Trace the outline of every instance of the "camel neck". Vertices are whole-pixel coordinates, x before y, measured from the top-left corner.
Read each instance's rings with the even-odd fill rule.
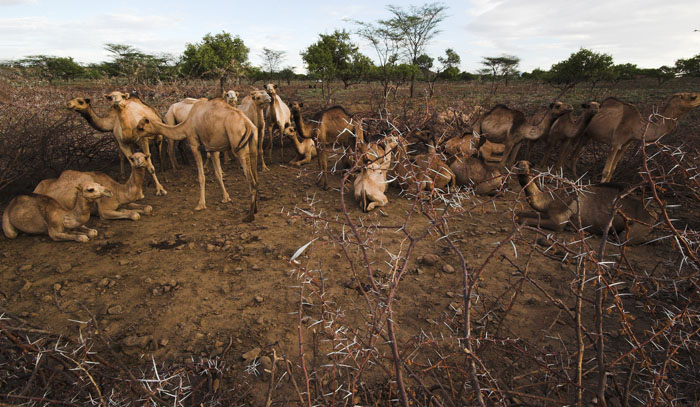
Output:
[[[535,182],[529,174],[519,174],[518,179],[525,192],[527,199],[530,204],[532,208],[539,212],[545,212],[548,205],[548,201],[542,192],[540,191]]]
[[[72,213],[75,219],[78,223],[83,224],[89,220],[92,203],[87,200],[82,194],[83,193],[77,190],[76,194],[73,208]]]
[[[302,138],[311,138],[311,134],[302,117],[301,112],[297,110],[292,110],[292,118],[296,126],[299,133],[301,134]]]
[[[132,171],[130,176],[126,183],[126,188],[127,198],[130,203],[136,200],[140,194],[141,189],[145,175],[145,167],[134,167],[132,164]]]
[[[189,118],[192,116],[188,116],[188,119],[176,125],[169,125],[159,122],[150,121],[153,126],[156,133],[173,140],[184,140],[188,135]]]
[[[79,115],[80,113],[92,127],[99,131],[105,132],[113,130],[114,126],[114,117],[113,113],[111,109],[107,116],[104,117],[98,116],[90,104],[87,108],[88,109],[79,111]]]

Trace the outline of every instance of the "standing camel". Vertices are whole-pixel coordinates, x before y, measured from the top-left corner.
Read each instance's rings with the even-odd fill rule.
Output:
[[[564,143],[561,149],[559,158],[556,164],[555,168],[559,169],[563,167],[564,162],[572,145],[575,145],[583,134],[587,126],[600,109],[600,104],[593,101],[581,104],[581,106],[584,110],[581,116],[576,121],[573,116],[573,112],[566,113],[555,120],[551,127],[549,134],[545,137],[546,149],[544,154],[538,165],[541,168],[547,164],[554,146]]]
[[[565,113],[573,111],[573,106],[556,101],[551,103],[543,119],[537,124],[530,124],[523,113],[501,104],[495,106],[481,118],[474,129],[477,134],[485,136],[482,140],[505,144],[505,152],[499,163],[503,166],[510,167],[516,159],[522,140],[534,140],[538,139],[547,133],[555,119]]]
[[[293,102],[291,108],[292,118],[296,127],[297,134],[301,135],[303,139],[311,138],[315,139],[318,152],[318,160],[320,169],[322,173],[320,183],[324,189],[328,189],[328,149],[333,147],[336,143],[353,151],[357,141],[361,142],[363,139],[363,133],[361,125],[358,121],[354,121],[349,113],[342,106],[334,106],[320,112],[315,115],[313,120],[308,123],[303,119],[301,111],[303,104],[302,102]]]
[[[267,129],[269,136],[270,143],[269,158],[271,161],[272,147],[273,142],[272,132],[276,127],[280,132],[280,141],[281,155],[283,158],[284,129],[292,124],[290,108],[285,104],[277,93],[278,85],[270,84],[265,85],[265,90],[271,98],[271,103],[266,115]]]
[[[263,144],[266,126],[265,123],[265,116],[264,109],[271,104],[271,98],[268,93],[264,91],[255,90],[243,99],[238,107],[253,123],[257,127],[258,135],[258,150],[260,154],[261,167],[263,171],[269,171],[269,170],[264,161]]]
[[[165,124],[174,125],[181,123],[186,119],[193,105],[198,102],[208,100],[205,98],[186,98],[171,105],[168,109],[164,118]],[[167,139],[167,149],[172,170],[177,169],[177,163],[175,157],[175,141],[171,139]]]
[[[166,137],[176,140],[187,139],[197,165],[200,190],[200,198],[195,210],[202,210],[206,208],[205,187],[205,179],[202,156],[199,150],[200,145],[204,146],[205,150],[213,152],[212,157],[214,171],[223,193],[222,204],[231,201],[224,185],[219,155],[221,151],[232,151],[238,158],[249,186],[251,201],[248,214],[243,221],[249,222],[254,220],[254,215],[257,211],[257,189],[258,185],[257,168],[257,128],[241,111],[232,107],[220,98],[194,104],[186,120],[175,126],[171,126],[144,118],[140,120],[136,127],[137,132],[141,134],[161,134]]]
[[[668,134],[675,128],[677,121],[691,110],[700,105],[700,93],[676,93],[670,97],[653,121],[643,119],[638,109],[634,106],[612,97],[605,99],[602,103],[599,111],[591,121],[586,129],[581,141],[577,146],[573,156],[572,165],[575,170],[581,150],[586,143],[590,139],[609,145],[610,149],[602,175],[601,182],[609,182],[620,160],[633,141],[638,140],[654,141],[663,136]]]

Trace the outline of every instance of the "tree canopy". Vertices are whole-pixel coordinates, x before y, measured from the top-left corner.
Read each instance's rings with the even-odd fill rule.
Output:
[[[238,36],[233,37],[225,31],[213,36],[209,33],[204,36],[201,42],[193,44],[187,44],[181,60],[181,68],[184,75],[214,78],[219,78],[221,91],[227,77],[233,76],[238,80],[244,75],[248,64],[249,49]]]
[[[578,51],[571,54],[569,58],[553,65],[548,76],[548,80],[555,86],[561,89],[560,97],[580,83],[590,81],[594,84],[598,81],[611,78],[613,74],[612,68],[613,64],[613,59],[611,55],[603,53],[599,53],[583,48]]]

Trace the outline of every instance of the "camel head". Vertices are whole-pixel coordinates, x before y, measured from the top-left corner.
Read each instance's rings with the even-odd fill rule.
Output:
[[[265,91],[271,96],[273,96],[277,95],[277,93],[278,85],[273,84],[269,83],[264,86]]]
[[[272,100],[269,94],[265,91],[256,90],[249,93],[252,98],[257,107],[263,107],[271,103]]]
[[[238,94],[237,92],[232,90],[228,90],[223,93],[222,98],[230,105],[236,107],[238,104]]]
[[[596,114],[598,113],[600,108],[600,104],[598,102],[592,101],[588,101],[590,102],[583,103],[581,106],[587,114],[588,113],[592,114]]]
[[[303,106],[303,102],[293,101],[289,106],[290,110],[292,113],[297,112],[295,113],[300,113]]]
[[[514,173],[518,175],[518,179],[521,187],[525,187],[528,183],[529,184],[532,178],[531,172],[532,166],[530,162],[526,160],[522,160],[517,162],[513,168]]]
[[[292,125],[286,125],[282,134],[288,137],[297,137],[298,135],[296,128]]]
[[[87,98],[78,97],[71,100],[66,103],[66,108],[71,110],[78,111],[85,111],[89,108],[90,104],[90,100],[91,99]]]
[[[116,91],[103,95],[107,101],[111,103],[113,107],[119,108],[123,108],[126,106],[126,102],[130,97],[130,93],[124,93]]]
[[[700,93],[685,93],[677,93],[671,96],[668,101],[667,105],[673,108],[674,111],[685,112],[691,110],[696,107],[700,106]]]
[[[89,201],[94,201],[103,197],[112,197],[112,192],[100,184],[93,182],[85,182],[87,183],[82,183],[76,186],[77,191],[82,194],[83,197]]]
[[[144,117],[139,120],[136,126],[135,130],[138,135],[142,137],[146,137],[146,136],[158,134],[158,133],[153,124],[148,118]]]
[[[134,168],[148,168],[148,158],[150,158],[150,154],[148,155],[144,154],[140,152],[139,152],[132,154],[132,155],[129,159],[129,160]]]
[[[572,105],[563,103],[559,101],[555,101],[549,105],[549,111],[553,114],[555,118],[567,113],[572,112],[574,110]]]

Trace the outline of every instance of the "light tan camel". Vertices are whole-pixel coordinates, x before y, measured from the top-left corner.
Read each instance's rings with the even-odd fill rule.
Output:
[[[185,121],[175,126],[170,126],[157,122],[153,122],[146,118],[141,119],[137,126],[137,132],[151,134],[161,134],[166,137],[176,140],[186,139],[194,156],[198,171],[198,178],[200,186],[200,198],[195,210],[202,210],[206,208],[205,187],[205,178],[202,158],[199,148],[202,144],[206,150],[213,152],[212,159],[215,174],[222,190],[223,195],[222,202],[226,203],[231,201],[223,182],[221,166],[219,156],[219,152],[230,150],[237,156],[240,162],[251,193],[251,202],[248,214],[244,221],[252,221],[257,210],[257,190],[258,186],[257,165],[257,128],[241,111],[232,107],[220,98],[207,101],[203,101],[194,105]]]
[[[222,98],[230,105],[235,108],[238,104],[239,99],[239,95],[238,92],[232,90],[228,90],[228,91],[223,92]]]
[[[284,129],[292,125],[290,108],[281,99],[277,92],[279,86],[272,84],[266,84],[264,88],[271,98],[271,103],[266,115],[267,131],[270,142],[269,158],[271,161],[273,138],[272,133],[275,128],[279,129],[280,133],[280,140],[281,156],[284,157],[284,152],[283,148],[284,142]]]
[[[408,143],[404,137],[398,136],[393,136],[396,143],[395,151],[396,163],[389,172],[390,178],[396,178],[403,191],[418,184],[418,192],[425,191],[445,190],[449,185],[452,189],[456,188],[456,176],[442,158],[436,152],[433,146],[429,145],[428,153],[420,154],[413,156],[407,156]]]
[[[121,184],[102,172],[84,172],[69,170],[63,171],[59,178],[43,180],[36,187],[33,192],[37,194],[47,195],[55,199],[64,207],[71,207],[74,200],[75,187],[82,184],[92,183],[98,183],[113,193],[110,197],[105,196],[97,200],[97,211],[101,219],[124,219],[139,220],[142,214],[151,214],[152,206],[134,203],[140,195],[147,165],[147,157],[142,153],[138,152],[133,154],[129,160],[132,167],[131,175],[125,184]],[[129,209],[117,210],[122,205],[127,205]]]
[[[590,122],[600,109],[600,104],[593,101],[582,103],[583,113],[578,119],[574,118],[573,112],[565,113],[555,120],[548,134],[544,137],[546,145],[545,152],[537,167],[543,168],[547,163],[554,147],[564,143],[560,151],[560,155],[555,167],[558,169],[562,167],[572,145],[576,144]]]
[[[338,145],[349,151],[350,155],[355,150],[356,140],[363,141],[363,133],[361,123],[353,119],[351,115],[341,106],[333,106],[316,114],[311,122],[307,123],[302,116],[301,110],[303,102],[293,102],[291,106],[292,119],[296,128],[297,133],[305,139],[311,138],[315,140],[318,151],[318,160],[320,169],[322,173],[320,183],[324,189],[328,189],[328,151]]]
[[[53,241],[72,240],[79,242],[86,242],[98,234],[97,230],[88,228],[84,225],[89,219],[93,203],[102,197],[108,197],[112,195],[110,191],[97,183],[89,182],[75,186],[73,201],[69,210],[53,198],[43,195],[37,194],[19,195],[12,199],[3,213],[2,224],[5,236],[11,239],[17,238],[19,231],[30,234],[48,234]],[[78,229],[72,233],[68,231]]]
[[[257,127],[258,135],[258,148],[260,160],[262,164],[261,167],[263,171],[269,171],[269,169],[264,162],[263,145],[266,125],[265,122],[265,110],[271,103],[271,98],[266,91],[254,90],[242,100],[238,107],[253,123]]]
[[[475,192],[480,195],[492,195],[498,192],[503,184],[504,178],[497,166],[489,166],[482,156],[474,155],[466,157],[459,156],[450,164],[450,168],[456,177],[456,183],[460,185],[473,187]]]
[[[171,105],[168,109],[164,118],[164,123],[170,125],[175,125],[184,121],[187,117],[193,105],[200,101],[206,101],[206,98],[186,98]],[[175,141],[171,139],[167,139],[167,148],[172,170],[177,169],[177,163],[175,157]],[[229,90],[236,96],[236,102],[237,100],[237,96],[235,92]]]
[[[396,139],[392,137],[383,148],[376,143],[372,143],[368,145],[360,144],[359,147],[363,164],[361,171],[356,177],[354,183],[354,197],[360,203],[361,207],[364,212],[369,212],[375,208],[388,205],[388,199],[385,194],[387,187],[387,174],[391,164],[393,152],[397,144]]]
[[[651,122],[643,119],[638,109],[634,106],[611,97],[604,100],[600,106],[600,110],[593,118],[586,129],[581,141],[576,147],[573,157],[572,164],[575,169],[582,148],[588,140],[592,139],[610,146],[610,151],[606,161],[602,176],[602,182],[609,182],[622,157],[634,140],[642,140],[643,136],[649,142],[654,141],[670,132],[676,127],[677,121],[694,108],[700,106],[700,93],[677,93],[668,98],[664,106],[659,112],[658,116],[653,117]]]
[[[555,119],[561,115],[574,110],[571,105],[557,101],[551,103],[543,119],[537,124],[530,124],[523,113],[501,104],[495,106],[488,112],[480,118],[475,127],[474,131],[485,139],[495,143],[505,144],[505,152],[501,160],[501,166],[511,167],[516,158],[522,141],[538,139],[548,132]]]
[[[291,138],[294,143],[297,153],[297,157],[289,162],[289,164],[300,166],[310,162],[313,158],[317,156],[317,151],[314,140],[310,138],[299,140],[298,135],[294,126],[288,126],[284,131],[285,135]]]
[[[560,191],[542,192],[538,187],[532,175],[531,164],[527,161],[519,161],[516,170],[520,184],[524,190],[529,204],[537,213],[522,213],[518,215],[522,220],[524,224],[540,227],[556,231],[563,231],[567,224],[571,223],[576,228],[584,227],[589,232],[600,234],[604,231],[606,225],[613,213],[613,204],[623,191],[621,186],[614,184],[601,184],[584,187],[575,193],[567,195]],[[642,243],[650,232],[657,219],[657,215],[651,211],[646,209],[641,200],[629,195],[619,200],[618,204],[610,231],[620,234],[621,239],[634,244]],[[539,219],[539,213],[544,215],[544,219]]]

